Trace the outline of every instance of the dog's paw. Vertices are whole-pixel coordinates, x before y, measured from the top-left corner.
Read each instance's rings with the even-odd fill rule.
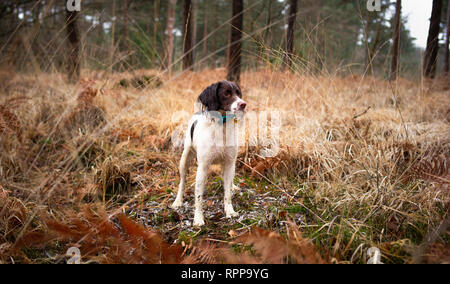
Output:
[[[237,217],[239,214],[235,212],[233,208],[226,208],[225,210],[225,214],[227,218],[230,218]]]
[[[182,205],[182,201],[176,200],[174,202],[170,207],[173,209],[179,209]]]
[[[226,217],[228,218],[232,218],[240,216],[239,215],[239,214],[235,212],[228,212],[230,213],[226,213]]]
[[[200,216],[195,216],[194,219],[193,226],[196,227],[200,227],[204,225],[205,224],[203,216],[199,217]]]

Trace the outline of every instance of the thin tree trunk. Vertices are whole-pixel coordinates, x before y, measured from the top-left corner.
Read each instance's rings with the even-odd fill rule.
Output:
[[[447,18],[447,28],[445,42],[445,52],[444,69],[444,73],[447,74],[449,73],[449,47],[450,29],[450,2],[448,3]]]
[[[212,37],[212,48],[213,54],[211,58],[212,64],[213,62],[213,67],[216,68],[217,66],[216,62],[217,42],[217,36],[218,32],[217,30],[219,25],[218,22],[218,15],[217,10],[218,12],[219,6],[218,1],[214,1],[213,22],[213,27],[215,32],[213,33]]]
[[[112,7],[112,13],[111,36],[110,55],[110,62],[109,71],[112,72],[114,63],[114,58],[115,40],[115,20],[116,0],[113,0]]]
[[[271,1],[269,1],[268,8],[268,14],[266,24],[266,28],[264,32],[264,37],[263,35],[264,40],[267,40],[268,36],[271,36],[271,32],[272,26],[271,28],[272,20],[272,6],[273,2]]]
[[[193,68],[195,68],[196,49],[195,47],[197,43],[197,25],[198,5],[198,0],[191,0],[192,2],[192,45],[193,51],[192,49],[193,57]]]
[[[156,47],[157,45],[157,35],[159,27],[159,14],[160,4],[160,0],[155,0],[154,3],[154,16],[153,42],[153,47]],[[152,52],[152,59],[151,66],[154,66],[155,60],[155,52]]]
[[[390,79],[391,81],[396,80],[398,75],[399,69],[399,53],[400,45],[401,13],[401,0],[397,0],[396,3],[396,10],[393,35],[392,56],[390,75]]]
[[[166,51],[167,57],[166,66],[168,70],[169,74],[171,73],[173,61],[173,31],[175,19],[175,13],[177,0],[169,0],[167,27],[167,38]]]
[[[315,53],[314,60],[315,58],[315,66],[313,66],[314,73],[315,72],[321,72],[323,68],[324,52],[324,45],[323,38],[320,37],[319,33],[321,29],[320,25],[316,28],[314,41],[316,47],[314,51]],[[321,5],[319,1],[316,1],[315,4],[314,11],[317,13],[316,18],[316,22],[319,23],[321,22]]]
[[[442,11],[443,1],[441,0],[433,0],[433,4],[432,13],[430,21],[430,25],[428,37],[427,41],[427,45],[424,58],[423,71],[425,77],[434,78],[436,74],[436,70],[437,58],[439,46],[439,37],[438,39],[440,29],[441,11]]]
[[[127,56],[129,56],[129,60],[130,64],[132,64],[131,51],[129,34],[128,19],[128,1],[126,0],[124,0],[124,4],[123,2],[124,8],[124,13],[123,17],[124,21],[124,31],[125,41],[127,52]]]
[[[289,69],[292,67],[292,63],[293,57],[292,57],[294,50],[294,43],[295,25],[297,10],[297,0],[290,0],[290,5],[288,22],[288,26],[286,36],[286,53],[284,59],[284,68],[288,67]]]
[[[78,28],[77,23],[78,15],[78,11],[70,11],[66,10],[66,28],[68,37],[69,45],[69,54],[67,58],[68,60],[67,64],[68,72],[68,78],[70,82],[78,82],[80,75],[80,40]]]
[[[376,51],[381,43],[381,38],[382,28],[383,30],[382,22],[380,21],[377,26],[377,30],[375,35],[375,39],[371,42],[367,41],[366,65],[366,70],[368,75],[373,75],[373,63]],[[367,31],[371,30],[370,29],[369,27],[373,25],[369,25],[366,27],[368,27]],[[382,17],[384,18],[384,12]]]
[[[232,15],[233,15],[231,31],[231,43],[229,46],[230,54],[230,58],[228,68],[227,80],[232,81],[238,83],[240,82],[241,64],[241,53],[243,21],[243,9],[244,5],[243,0],[233,0],[233,11]]]
[[[207,57],[207,45],[208,27],[208,13],[207,9],[208,5],[206,4],[209,2],[205,1],[204,0],[203,7],[203,48],[202,55],[204,59]],[[207,67],[207,60],[205,60],[205,64]]]
[[[183,39],[184,37],[183,44],[183,70],[187,70],[192,69],[193,65],[193,49],[192,51],[193,43],[193,28],[192,5],[192,0],[183,0]]]
[[[264,62],[264,57],[269,58],[270,58],[272,35],[271,30],[272,32],[272,26],[271,28],[272,22],[272,7],[273,1],[269,1],[268,10],[268,14],[266,24],[266,28],[263,34],[263,38],[262,39],[264,43],[262,47],[260,59],[262,65]]]
[[[98,20],[99,22],[96,28],[98,33],[98,39],[99,37],[101,41],[104,42],[104,31],[103,29],[104,19],[102,14],[99,14],[98,16]]]
[[[363,29],[364,37],[364,51],[365,73],[371,74],[371,68],[370,61],[371,63],[370,55],[370,51],[369,34],[370,28],[371,22],[370,24],[370,19],[367,19],[365,24],[364,25],[364,31]]]

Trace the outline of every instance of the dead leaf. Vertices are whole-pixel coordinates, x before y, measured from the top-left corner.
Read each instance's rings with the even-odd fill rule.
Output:
[[[237,236],[237,234],[234,230],[230,230],[228,233],[229,236],[232,237],[232,238]]]

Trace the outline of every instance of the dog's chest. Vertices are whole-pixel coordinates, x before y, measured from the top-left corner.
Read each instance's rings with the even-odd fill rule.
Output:
[[[194,148],[200,155],[208,157],[208,160],[215,162],[220,162],[224,160],[235,159],[238,147],[238,143],[236,135],[236,128],[234,125],[226,124],[221,125],[209,123],[198,123],[195,133],[194,140]]]

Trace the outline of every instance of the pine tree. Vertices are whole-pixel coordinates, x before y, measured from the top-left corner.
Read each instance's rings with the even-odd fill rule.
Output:
[[[166,67],[168,70],[169,74],[171,73],[173,61],[173,43],[174,39],[173,32],[175,20],[175,13],[177,0],[169,0],[168,5],[168,11],[167,26],[166,31],[167,31],[166,52],[166,56],[167,58],[166,63]]]
[[[400,45],[401,13],[401,0],[397,0],[396,3],[396,10],[394,22],[393,38],[392,53],[391,67],[390,76],[390,80],[396,80],[398,75],[399,69],[399,55]]]
[[[291,68],[293,59],[292,57],[294,50],[294,41],[295,25],[297,10],[297,0],[290,0],[290,5],[288,22],[288,26],[286,36],[286,53],[284,59],[284,65],[285,69],[286,67]]]
[[[227,80],[232,81],[238,83],[240,82],[241,64],[241,53],[243,21],[243,9],[244,5],[243,0],[233,0],[232,10],[232,14],[233,18],[231,24],[232,24],[231,31],[231,35],[229,49],[229,58],[228,69]]]
[[[68,37],[69,45],[69,53],[67,65],[68,70],[68,78],[70,82],[78,82],[80,75],[80,40],[77,22],[78,18],[78,11],[70,11],[66,9],[66,29]]]
[[[449,55],[450,51],[449,48],[450,30],[450,2],[448,3],[447,16],[447,25],[446,29],[445,46],[445,52],[444,69],[444,73],[447,74],[449,73]]]
[[[183,70],[188,70],[192,69],[194,63],[193,52],[193,17],[192,0],[184,0],[183,3]]]
[[[429,34],[428,33],[427,45],[424,57],[423,69],[423,73],[425,77],[434,78],[436,73],[436,68],[438,51],[439,47],[439,38],[441,14],[443,4],[443,0],[433,0],[433,4],[432,13],[430,21]]]

